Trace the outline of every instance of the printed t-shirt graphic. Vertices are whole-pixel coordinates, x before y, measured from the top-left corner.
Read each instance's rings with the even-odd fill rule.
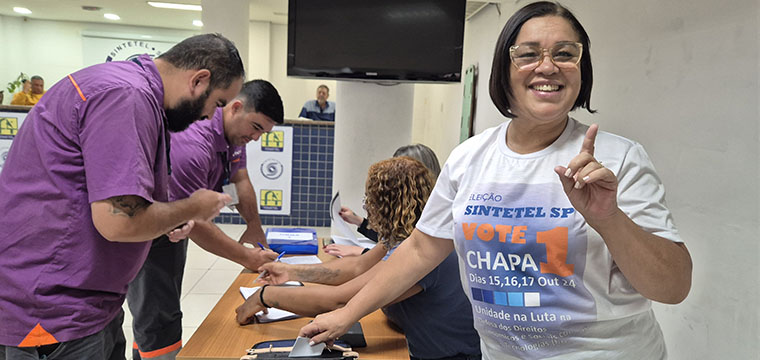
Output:
[[[540,184],[479,184],[477,188],[466,191],[468,201],[455,209],[456,236],[457,246],[461,247],[468,286],[464,289],[471,297],[476,327],[482,336],[490,336],[504,347],[505,352],[525,358],[539,358],[557,355],[555,347],[564,343],[563,338],[583,330],[571,327],[573,323],[592,321],[596,319],[596,310],[593,298],[583,281],[587,250],[587,237],[582,216],[572,208],[559,183]],[[560,346],[563,352],[568,350]]]

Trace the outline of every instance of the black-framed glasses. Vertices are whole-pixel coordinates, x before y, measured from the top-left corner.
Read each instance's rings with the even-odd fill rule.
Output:
[[[514,45],[509,48],[510,58],[515,67],[521,71],[532,71],[541,65],[547,53],[553,64],[560,68],[567,69],[577,69],[579,63],[582,55],[583,45],[578,42],[559,42],[549,48],[544,48],[534,45]]]

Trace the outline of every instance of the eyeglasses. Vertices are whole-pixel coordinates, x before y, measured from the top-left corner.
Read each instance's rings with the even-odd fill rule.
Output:
[[[510,56],[512,62],[517,69],[521,71],[532,71],[541,65],[545,57],[545,53],[547,52],[553,64],[560,68],[567,69],[576,69],[581,58],[583,46],[578,42],[560,42],[548,49],[533,45],[514,45],[509,48]]]

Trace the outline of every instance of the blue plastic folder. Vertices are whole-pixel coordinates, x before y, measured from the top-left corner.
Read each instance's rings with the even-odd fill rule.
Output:
[[[270,248],[274,251],[279,252],[285,251],[289,254],[305,254],[314,255],[318,253],[318,243],[315,229],[307,228],[269,228],[266,233],[266,237]]]

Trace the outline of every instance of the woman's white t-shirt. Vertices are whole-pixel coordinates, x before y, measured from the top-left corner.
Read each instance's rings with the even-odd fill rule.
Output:
[[[667,357],[661,330],[650,308],[650,302],[635,290],[615,264],[602,238],[571,205],[554,170],[557,165],[566,166],[579,152],[588,126],[569,118],[566,128],[557,140],[547,148],[531,154],[515,154],[505,144],[509,120],[464,142],[453,151],[446,163],[416,227],[422,232],[435,237],[453,239],[458,257],[463,288],[470,300],[485,359],[540,359],[547,358],[576,359],[661,359]],[[598,132],[594,156],[618,177],[618,207],[647,232],[681,243],[664,198],[664,188],[642,146],[630,140],[604,132]]]

